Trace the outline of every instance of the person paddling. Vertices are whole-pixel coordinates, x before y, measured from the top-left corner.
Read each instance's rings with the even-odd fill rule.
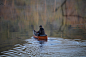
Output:
[[[43,35],[45,35],[45,32],[43,27],[42,26],[41,24],[39,27],[40,28],[39,31],[35,32],[38,33],[38,36]],[[35,30],[34,29],[34,31],[35,31]]]

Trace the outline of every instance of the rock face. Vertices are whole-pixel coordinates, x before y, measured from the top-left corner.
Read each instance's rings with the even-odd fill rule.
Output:
[[[86,20],[85,22],[86,15],[85,11],[86,13],[85,7],[86,9],[86,7],[83,6],[86,6],[85,2],[86,2],[85,0],[82,1],[82,0],[77,1],[79,0],[69,0],[71,1],[67,1],[66,4],[66,10],[67,12],[66,13],[67,17],[66,15],[68,23],[72,25],[73,27],[78,26],[81,28],[85,27],[83,26],[86,25]]]
[[[85,0],[81,1],[83,0],[20,0],[22,1],[18,0],[0,0],[0,26],[1,24],[0,29],[0,31],[4,31],[3,27],[7,29],[9,33],[10,32],[17,32],[21,31],[19,32],[26,30],[24,31],[28,31],[34,28],[34,29],[38,29],[38,27],[40,24],[44,26],[46,31],[48,32],[46,33],[50,36],[57,36],[57,34],[61,33],[65,34],[63,33],[68,34],[65,32],[69,32],[70,30],[73,31],[73,29],[81,29],[81,30],[85,31],[86,27],[86,19],[85,21],[86,17],[86,3],[85,5],[86,1]],[[2,25],[3,22],[6,25]],[[78,33],[77,31],[76,33]],[[82,32],[84,33],[86,32]],[[34,27],[31,27],[32,26]],[[11,27],[13,28],[10,28]]]

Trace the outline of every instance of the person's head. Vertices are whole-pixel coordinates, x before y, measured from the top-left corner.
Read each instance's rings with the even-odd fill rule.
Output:
[[[41,28],[42,28],[42,25],[38,26]]]

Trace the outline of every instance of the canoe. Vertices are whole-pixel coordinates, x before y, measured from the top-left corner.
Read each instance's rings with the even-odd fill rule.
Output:
[[[47,39],[47,36],[38,36],[34,35],[33,34],[34,38],[41,39]]]
[[[43,35],[39,36],[35,35],[35,32],[33,32],[33,37],[38,39],[39,40],[47,40],[47,35]]]

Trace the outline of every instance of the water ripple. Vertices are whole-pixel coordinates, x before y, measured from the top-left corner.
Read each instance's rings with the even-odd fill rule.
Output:
[[[30,57],[28,56],[34,57],[38,57],[36,56],[41,57],[48,57],[46,56],[53,57],[51,56],[56,57],[74,57],[72,56],[79,57],[77,56],[82,57],[86,56],[85,52],[86,54],[86,40],[74,39],[75,40],[71,39],[73,40],[69,39],[57,38],[53,37],[49,37],[48,40],[49,41],[41,41],[35,40],[32,36],[31,39],[26,39],[26,41],[25,39],[26,43],[22,45],[18,44],[14,45],[16,47],[10,50],[1,52],[2,53],[4,54],[2,55],[0,55],[2,57],[8,57],[6,56],[10,57],[14,56],[13,57],[15,56],[16,57],[24,57],[22,56]]]

